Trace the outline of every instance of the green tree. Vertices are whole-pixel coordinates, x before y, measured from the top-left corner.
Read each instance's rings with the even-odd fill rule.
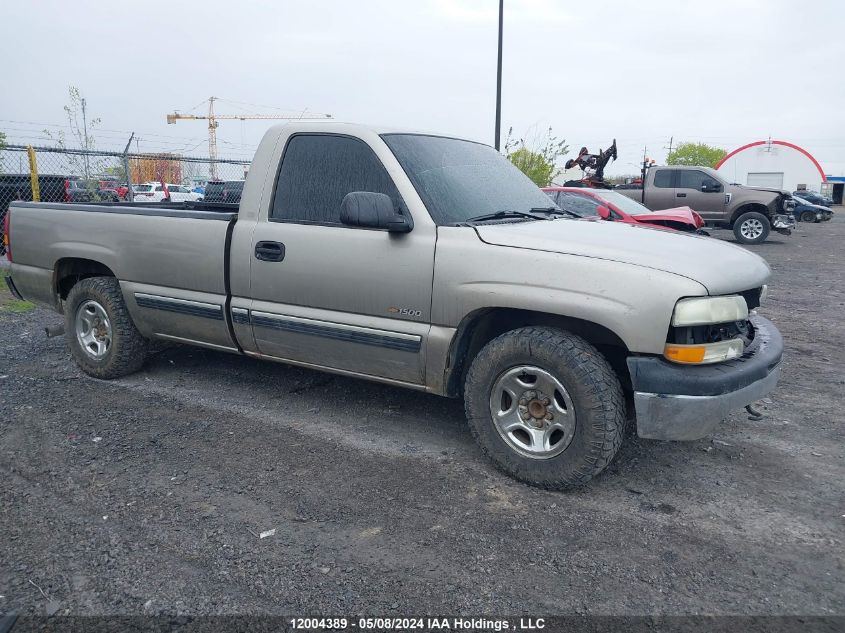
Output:
[[[568,151],[565,141],[554,136],[551,127],[543,134],[536,134],[529,145],[524,138],[517,139],[512,137],[512,128],[509,129],[504,148],[506,157],[521,171],[540,187],[548,186],[560,171],[556,161]]]
[[[721,148],[715,147],[702,143],[685,142],[678,145],[678,147],[669,153],[666,161],[668,165],[689,166],[700,166],[713,167],[727,155],[727,151]]]

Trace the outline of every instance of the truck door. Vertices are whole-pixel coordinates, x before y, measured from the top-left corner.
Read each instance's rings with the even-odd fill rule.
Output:
[[[654,171],[653,179],[651,187],[647,187],[645,204],[650,210],[657,211],[681,206],[685,203],[676,203],[675,198],[675,186],[677,170],[664,168],[652,168]]]
[[[675,191],[677,202],[675,206],[688,206],[700,214],[706,222],[726,221],[725,215],[726,203],[722,183],[701,170],[693,169],[678,170],[679,175]]]
[[[304,133],[291,135],[286,144],[267,218],[260,218],[253,233],[250,281],[251,306],[249,316],[257,351],[262,355],[321,367],[418,384],[424,381],[424,353],[429,326],[436,227],[420,222],[407,234],[345,226],[340,221],[340,206],[345,195],[356,190],[388,194],[400,212],[410,213],[392,178],[372,148],[359,138],[336,134]]]

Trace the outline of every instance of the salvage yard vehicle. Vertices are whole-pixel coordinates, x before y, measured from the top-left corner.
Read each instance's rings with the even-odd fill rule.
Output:
[[[807,201],[811,204],[819,205],[825,207],[829,207],[833,206],[834,202],[832,198],[820,194],[809,190],[797,190],[792,193],[793,197],[799,197]]]
[[[758,244],[764,242],[772,230],[788,236],[795,224],[792,214],[794,203],[789,192],[728,183],[717,171],[706,167],[657,166],[649,168],[644,187],[617,189],[619,193],[638,201],[654,211],[676,207],[679,203],[687,205],[701,215],[708,226],[732,229],[737,241],[744,244]]]
[[[195,193],[187,187],[179,185],[159,182],[155,181],[133,186],[134,198],[136,202],[164,202],[169,194],[171,202],[197,201],[203,198],[202,194]]]
[[[565,187],[551,186],[542,189],[563,210],[584,218],[592,217],[610,221],[618,221],[626,223],[668,228],[681,231],[703,233],[702,228],[705,224],[701,216],[688,207],[681,207],[655,212],[635,201],[614,191],[581,187]]]
[[[828,207],[816,204],[805,198],[796,195],[794,198],[796,205],[793,210],[794,217],[798,221],[809,223],[815,223],[830,220],[833,214],[833,210]]]
[[[781,371],[782,339],[774,325],[754,312],[764,299],[770,270],[761,258],[738,246],[690,234],[643,228],[617,222],[589,222],[571,219],[494,148],[467,140],[336,123],[299,121],[269,129],[256,152],[239,206],[198,203],[151,205],[69,205],[57,203],[12,203],[6,227],[13,293],[63,312],[69,347],[75,361],[88,375],[111,380],[141,369],[152,339],[173,341],[369,379],[444,396],[463,397],[470,430],[488,457],[502,470],[529,484],[557,489],[581,485],[605,469],[621,446],[631,404],[640,437],[686,441],[708,435],[731,410],[750,404],[775,389]]]
[[[206,202],[239,203],[242,195],[245,180],[231,180],[229,181],[209,181],[206,186],[203,199]]]

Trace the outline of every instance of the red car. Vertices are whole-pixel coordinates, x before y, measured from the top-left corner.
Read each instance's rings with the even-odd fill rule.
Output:
[[[654,212],[637,202],[617,192],[611,190],[571,187],[547,187],[543,189],[560,208],[584,218],[600,218],[610,221],[620,221],[625,223],[645,225],[687,232],[695,232],[706,234],[702,229],[704,221],[700,215],[686,206]]]

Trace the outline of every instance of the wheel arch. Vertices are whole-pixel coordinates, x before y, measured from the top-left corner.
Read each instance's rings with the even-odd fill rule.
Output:
[[[460,397],[468,369],[478,352],[490,341],[506,332],[526,326],[547,326],[565,330],[582,337],[601,351],[617,373],[624,388],[629,384],[628,371],[625,360],[629,353],[627,345],[616,333],[601,324],[578,318],[543,312],[512,308],[495,307],[479,309],[465,316],[461,321],[450,343],[444,394],[451,397]]]
[[[115,273],[106,265],[96,260],[74,257],[66,257],[58,260],[54,267],[54,290],[57,297],[61,300],[65,300],[74,285],[83,279],[97,276],[116,277]]]
[[[732,228],[738,218],[746,213],[753,212],[760,213],[770,219],[771,214],[769,209],[765,204],[753,202],[751,203],[746,203],[738,207],[733,213],[731,217],[730,225]]]

